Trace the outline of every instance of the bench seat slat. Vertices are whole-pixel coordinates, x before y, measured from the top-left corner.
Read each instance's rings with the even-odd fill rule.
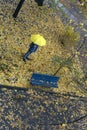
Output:
[[[44,74],[33,73],[33,74],[30,81],[32,85],[37,85],[49,87],[56,87],[57,88],[58,87],[58,83],[57,83],[59,79],[60,78],[56,76],[52,76]]]
[[[40,80],[53,81],[58,81],[58,77],[54,76],[50,76],[45,74],[40,74],[34,73],[32,76],[33,79]]]

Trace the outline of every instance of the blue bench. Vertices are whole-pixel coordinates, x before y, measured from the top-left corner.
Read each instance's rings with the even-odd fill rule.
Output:
[[[58,82],[59,78],[60,77],[47,75],[45,74],[33,73],[32,78],[31,76],[30,83],[33,85],[37,85],[41,86],[48,87],[58,88]]]

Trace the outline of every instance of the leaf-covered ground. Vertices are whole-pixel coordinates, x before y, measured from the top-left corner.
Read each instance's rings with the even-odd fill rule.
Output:
[[[82,94],[78,92],[80,88],[84,90],[84,86],[83,84],[85,80],[83,75],[83,73],[83,72],[80,67],[84,64],[84,70],[86,70],[86,62],[87,60],[83,61],[85,56],[85,60],[87,55],[86,50],[87,44],[81,48],[81,55],[79,51],[78,51],[74,53],[73,49],[73,53],[77,55],[74,57],[75,63],[73,63],[73,66],[75,66],[75,70],[76,74],[73,78],[79,82],[79,84],[75,86],[75,83],[71,86],[69,82],[67,82],[67,80],[70,81],[72,78],[69,80],[69,78],[65,79],[66,73],[68,73],[67,77],[68,77],[73,74],[67,69],[71,69],[70,64],[72,67],[72,62],[66,60],[66,66],[65,68],[59,67],[60,63],[64,66],[65,60],[65,56],[66,52],[64,47],[64,50],[60,45],[60,41],[58,38],[58,42],[56,42],[60,48],[57,54],[58,57],[54,57],[54,63],[50,63],[53,65],[49,70],[49,71],[45,69],[43,73],[47,73],[52,74],[56,72],[55,65],[58,67],[56,69],[61,68],[57,75],[61,75],[62,80],[60,80],[60,85],[61,87],[58,89],[59,93],[61,88],[62,93],[70,91],[70,93],[63,94],[51,92],[43,91],[40,88],[32,89],[33,87],[32,85],[30,90],[30,86],[29,82],[25,86],[26,88],[28,84],[29,90],[27,91],[20,90],[19,92],[16,88],[10,90],[8,89],[4,89],[2,85],[0,85],[0,130],[9,130],[7,129],[16,130],[51,130],[86,130],[87,126],[87,96],[83,97],[81,96],[77,96],[77,94]],[[1,2],[1,13],[0,17],[2,17],[0,24],[3,28],[0,27],[1,31],[3,35],[1,35],[2,42],[0,42],[0,83],[13,85],[17,85],[17,84],[21,86],[22,84],[21,82],[25,81],[24,77],[23,76],[27,74],[28,69],[25,67],[27,66],[31,67],[29,71],[30,73],[28,79],[32,74],[34,70],[34,72],[38,71],[41,72],[42,68],[37,67],[37,71],[35,68],[33,60],[36,61],[37,64],[42,64],[40,63],[44,60],[39,59],[36,59],[38,53],[38,57],[42,55],[42,59],[44,58],[44,53],[48,51],[49,47],[47,45],[44,49],[43,53],[40,51],[41,48],[43,51],[42,47],[37,50],[41,52],[36,52],[36,54],[31,56],[34,59],[31,61],[26,62],[28,63],[24,63],[22,59],[24,54],[27,50],[26,46],[27,47],[28,47],[30,43],[30,35],[32,34],[32,30],[30,33],[31,26],[25,20],[29,20],[29,17],[26,18],[26,13],[29,9],[25,9],[25,13],[23,16],[24,8],[22,11],[22,8],[18,17],[15,21],[13,20],[12,15],[19,1],[17,0],[14,1],[12,0],[3,0],[5,2]],[[12,76],[17,76],[19,73],[18,80],[17,82],[15,78],[15,84],[10,75],[12,72]],[[48,40],[49,46],[51,43],[50,37],[46,37],[41,27],[41,34],[44,35],[46,39],[49,38]],[[56,48],[54,54],[54,47],[56,46],[52,45],[53,53],[49,58],[49,59],[56,54]],[[59,19],[58,26],[61,24],[62,26],[63,27],[58,30],[59,34],[61,29],[64,31],[64,28],[60,21]],[[53,37],[51,32],[51,36],[49,33],[49,35],[52,39],[56,41]],[[51,70],[54,65],[54,67],[55,72],[52,72]],[[64,84],[65,80],[68,85],[67,84],[68,88]],[[27,2],[25,0],[25,4],[24,6],[26,7]],[[7,77],[11,81],[6,81]],[[81,77],[83,77],[83,78],[80,78],[79,74],[82,74]],[[65,22],[67,20],[62,16]],[[78,56],[81,58],[79,62],[78,57]],[[14,73],[18,72],[18,74],[17,75]],[[28,28],[27,29],[26,22],[28,26]],[[15,48],[13,50],[13,44]],[[55,62],[56,59],[59,62]],[[49,63],[51,62],[48,62],[48,65],[51,65]],[[68,57],[68,52],[66,57]],[[6,4],[5,1],[7,1],[7,3]],[[12,2],[8,3],[8,1]],[[48,56],[46,53],[46,57]],[[61,58],[62,60],[62,64],[61,62]],[[71,93],[71,91],[73,92],[75,93]],[[27,15],[30,15],[30,11],[29,14]],[[48,34],[47,30],[46,33]],[[29,39],[26,41],[24,40]],[[81,60],[82,59],[82,62],[80,62]],[[61,83],[63,86],[62,88]],[[33,26],[32,29],[34,29]],[[32,71],[32,65],[33,69]],[[75,89],[72,88],[75,87]],[[17,30],[19,29],[20,31]],[[10,34],[9,36],[7,35]],[[7,39],[9,38],[10,40]],[[12,40],[12,45],[11,43]],[[63,70],[65,69],[66,71]]]
[[[77,85],[74,81],[73,83],[72,80],[76,75],[78,79],[84,78],[84,74],[81,68],[81,64],[78,58],[79,52],[74,51],[74,48],[70,49],[69,50],[70,46],[69,40],[68,42],[69,37],[67,36],[65,40],[69,47],[67,48],[61,44],[61,37],[63,40],[63,37],[66,31],[65,28],[56,14],[57,13],[54,13],[52,9],[45,6],[42,8],[38,8],[37,4],[33,1],[26,1],[22,7],[21,11],[20,11],[18,16],[15,20],[12,16],[18,3],[18,1],[12,3],[14,4],[8,3],[10,2],[5,2],[0,5],[1,7],[1,16],[0,27],[1,31],[0,52],[0,84],[23,87],[27,87],[27,88],[31,86],[29,82],[32,74],[34,72],[42,73],[43,74],[47,74],[51,75],[55,73],[58,68],[60,68],[61,64],[60,63],[62,62],[56,62],[55,64],[55,56],[62,58],[62,60],[61,61],[70,57],[72,57],[72,54],[76,54],[73,60],[72,66],[67,67],[66,65],[63,65],[57,74],[59,77],[60,75],[59,87],[58,89],[54,89],[54,91],[63,92],[63,93],[68,92],[76,92],[77,90],[77,94],[81,94],[78,89],[78,92],[77,89]],[[31,34],[36,34],[38,33],[42,35],[43,35],[47,42],[47,45],[44,47],[39,47],[39,48],[36,53],[31,54],[31,59],[33,60],[30,60],[25,63],[23,60],[23,55],[25,54],[28,49],[30,42],[30,38]],[[68,68],[71,67],[70,69]]]

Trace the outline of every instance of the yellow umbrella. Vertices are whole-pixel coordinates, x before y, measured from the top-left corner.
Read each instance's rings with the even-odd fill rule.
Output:
[[[41,46],[45,46],[46,44],[46,40],[43,38],[44,37],[38,34],[34,34],[36,35],[31,35],[31,42],[33,42],[38,45]]]

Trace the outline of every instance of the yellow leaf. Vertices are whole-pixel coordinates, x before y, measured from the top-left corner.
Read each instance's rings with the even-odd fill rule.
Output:
[[[86,37],[87,37],[87,34],[83,35]]]
[[[63,128],[64,127],[68,124],[62,124]]]
[[[70,23],[72,23],[72,19],[70,19]]]
[[[84,24],[83,23],[79,23],[81,24],[79,25],[83,27]]]

